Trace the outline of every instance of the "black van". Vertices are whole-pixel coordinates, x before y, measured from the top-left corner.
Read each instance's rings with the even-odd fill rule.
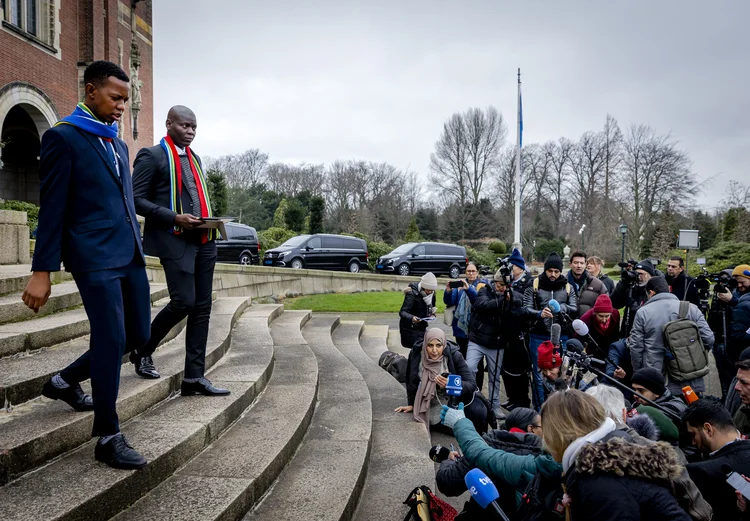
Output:
[[[356,237],[327,234],[299,235],[290,239],[280,246],[266,251],[263,260],[263,266],[286,266],[298,269],[305,268],[314,269],[347,270],[353,273],[358,273],[362,267],[366,267],[369,255],[365,241]]]
[[[431,272],[437,276],[444,274],[456,279],[465,271],[468,260],[465,248],[454,244],[424,242],[420,243],[408,243],[400,246],[388,254],[378,259],[376,265],[376,271],[380,273],[390,273],[395,272],[400,275],[419,274]]]
[[[245,225],[237,223],[225,223],[225,228],[228,236],[223,240],[216,241],[217,251],[217,262],[228,263],[237,263],[245,265],[256,264],[260,264],[260,243],[255,228]]]

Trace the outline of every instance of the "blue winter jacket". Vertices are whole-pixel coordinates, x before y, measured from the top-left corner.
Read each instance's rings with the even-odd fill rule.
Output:
[[[487,284],[486,280],[479,278],[477,278],[474,282],[469,284],[469,288],[466,290],[455,288],[444,292],[443,299],[446,307],[457,306],[462,293],[465,293],[469,300],[470,304],[473,304],[478,294],[478,286],[481,284]],[[454,312],[454,317],[452,323],[453,334],[455,338],[467,338],[467,333],[457,327],[458,320]],[[467,324],[469,321],[467,316],[467,318]],[[469,306],[470,311],[471,306]]]

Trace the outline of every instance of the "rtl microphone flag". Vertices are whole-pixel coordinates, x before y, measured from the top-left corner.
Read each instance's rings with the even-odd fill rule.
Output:
[[[589,335],[589,329],[586,323],[579,319],[575,319],[572,323],[572,326],[577,335],[584,336]]]

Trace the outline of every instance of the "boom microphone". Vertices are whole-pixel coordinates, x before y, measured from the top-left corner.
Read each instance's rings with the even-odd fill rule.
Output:
[[[440,445],[436,445],[431,448],[429,452],[429,456],[431,460],[437,463],[440,463],[448,459],[450,455],[450,450],[446,447]]]
[[[561,328],[560,324],[554,323],[551,327],[550,332],[551,330],[551,337],[550,339],[551,343],[557,347],[560,347],[561,343]]]
[[[464,481],[473,498],[482,509],[485,509],[491,505],[493,510],[498,514],[503,521],[510,521],[506,514],[505,514],[496,501],[500,497],[496,487],[490,479],[479,468],[474,468],[466,474]]]
[[[546,308],[548,308],[555,314],[559,313],[561,311],[561,307],[559,303],[555,299],[551,299],[547,304]]]

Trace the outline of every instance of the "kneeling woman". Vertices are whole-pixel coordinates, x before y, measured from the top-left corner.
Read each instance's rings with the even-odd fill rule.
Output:
[[[430,426],[439,425],[442,404],[447,404],[448,398],[445,392],[448,381],[445,374],[461,375],[463,390],[458,401],[466,404],[467,416],[474,421],[469,414],[469,405],[475,398],[476,385],[474,374],[469,369],[457,345],[446,341],[445,333],[440,328],[431,328],[426,331],[422,346],[415,344],[410,356],[407,389],[408,406],[397,407],[396,412],[412,412],[415,420]],[[486,422],[486,408],[482,402],[483,418],[475,418],[480,422]],[[477,399],[481,401],[477,392]],[[482,416],[481,412],[475,416]]]

